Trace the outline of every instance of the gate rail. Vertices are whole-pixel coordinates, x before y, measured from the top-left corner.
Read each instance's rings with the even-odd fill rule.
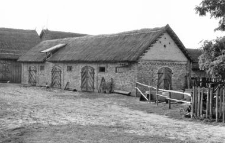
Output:
[[[149,90],[149,98],[151,94],[151,89],[157,90],[156,91],[156,103],[158,107],[158,101],[159,103],[158,96],[165,97],[168,101],[169,105],[169,109],[171,109],[171,102],[169,101],[181,102],[189,104],[193,103],[192,102],[192,95],[189,93],[176,91],[174,90],[170,90],[160,89],[157,87],[152,86],[148,85],[138,82],[136,82],[136,86],[135,87],[136,91],[136,95],[137,97],[137,92],[138,92],[144,97],[146,101],[150,101],[151,100],[150,98],[148,99],[146,95],[137,87],[137,85],[141,85],[147,87]],[[191,96],[191,102],[183,100],[179,100],[177,99],[171,98],[171,93],[175,93],[189,96],[190,98]],[[164,92],[169,93],[169,97],[158,93],[160,92]]]

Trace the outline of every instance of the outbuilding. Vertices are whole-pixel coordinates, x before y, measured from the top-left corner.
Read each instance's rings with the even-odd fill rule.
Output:
[[[114,34],[78,37],[43,41],[39,44],[31,49],[24,55],[20,57],[18,61],[22,63],[22,83],[39,86],[45,86],[46,84],[56,88],[68,88],[75,89],[79,91],[99,91],[102,87],[103,82],[106,83],[112,83],[114,89],[122,90],[131,92],[133,95],[135,92],[135,82],[138,81],[145,84],[150,84],[154,86],[158,83],[159,87],[162,88],[168,89],[170,85],[174,89],[182,89],[189,86],[190,82],[191,68],[191,59],[186,49],[178,37],[168,24],[166,26],[158,28],[136,30]]]
[[[12,28],[0,28],[0,82],[2,82],[21,83],[21,72],[22,66],[21,68],[21,63],[17,62],[18,58],[23,54],[36,45],[40,42],[40,39],[36,31],[34,30],[10,29]]]

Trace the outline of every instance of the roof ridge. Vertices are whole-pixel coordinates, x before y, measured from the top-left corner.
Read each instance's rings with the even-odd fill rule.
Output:
[[[58,39],[46,40],[44,41],[55,41],[62,40],[60,41],[67,40],[73,40],[78,39],[83,40],[87,38],[88,37],[92,38],[92,37],[96,38],[109,37],[114,37],[124,35],[124,36],[128,35],[133,36],[131,35],[146,34],[157,32],[159,32],[165,30],[165,27],[161,27],[161,28],[150,31],[140,31],[144,29],[134,30],[133,31],[136,31],[132,33],[132,31],[128,31],[126,31],[131,33],[129,33],[124,32],[112,34],[108,34],[92,35],[88,35],[80,37],[70,37]]]
[[[0,31],[2,28],[2,30],[6,29],[4,30],[17,30],[30,31],[37,31],[34,29],[22,29],[14,28],[0,27]]]
[[[86,35],[88,34],[80,33],[76,33],[69,31],[71,32],[63,31],[58,31],[46,29],[43,29],[43,31],[56,32],[64,33],[77,34]]]

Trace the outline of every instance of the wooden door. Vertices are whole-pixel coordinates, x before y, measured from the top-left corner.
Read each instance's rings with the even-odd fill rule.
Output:
[[[158,74],[158,84],[159,88],[165,89],[169,89],[170,84],[172,88],[172,71],[171,69],[167,67],[162,67],[164,68],[159,69]]]
[[[86,66],[82,68],[81,73],[81,90],[84,91],[94,91],[94,68],[89,66]]]
[[[28,83],[33,86],[35,86],[37,81],[36,80],[37,69],[36,66],[30,66],[29,69],[29,78]]]
[[[53,66],[52,73],[52,80],[51,87],[56,88],[61,88],[61,72],[62,74],[60,67],[55,66],[54,68]]]

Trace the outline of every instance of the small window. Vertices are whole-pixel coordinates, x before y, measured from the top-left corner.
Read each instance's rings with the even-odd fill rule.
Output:
[[[67,66],[67,71],[72,71],[72,66]]]
[[[43,71],[44,70],[44,66],[42,64],[40,67],[40,71]]]
[[[99,72],[105,72],[105,67],[99,67]]]

